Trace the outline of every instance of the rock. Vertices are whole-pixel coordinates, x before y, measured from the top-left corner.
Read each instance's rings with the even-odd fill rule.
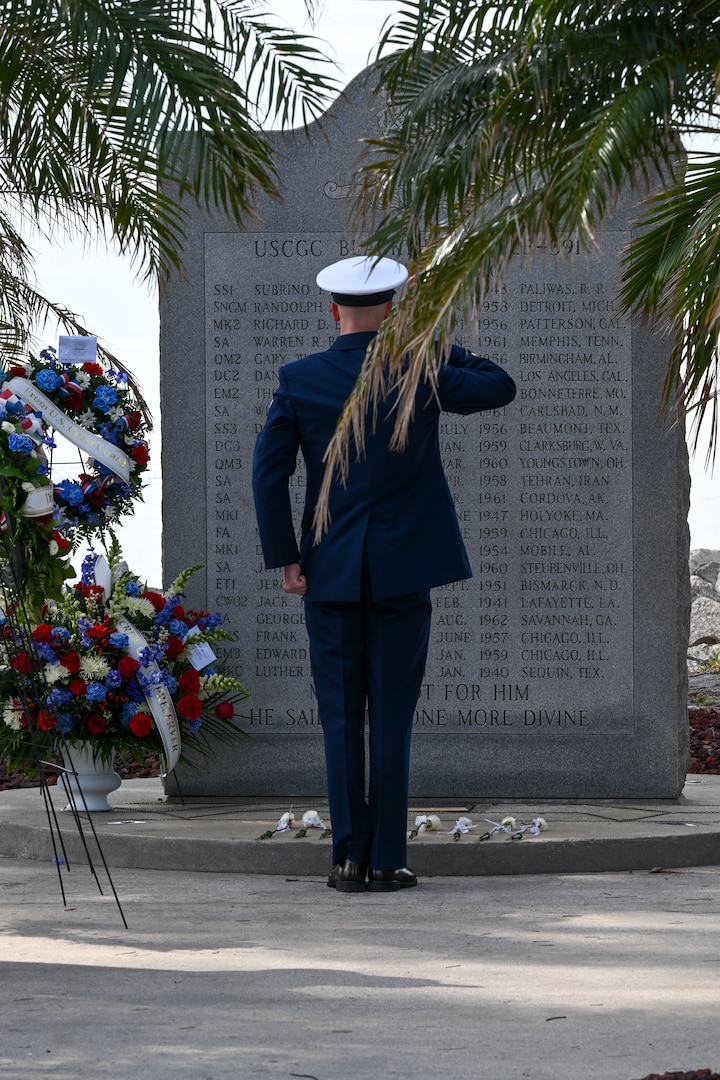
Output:
[[[720,600],[720,594],[716,588],[703,578],[692,573],[690,578],[691,594],[691,598],[693,602],[698,596],[704,596],[713,599]]]
[[[720,575],[720,550],[710,549],[695,549],[690,552],[689,559],[690,575],[702,578],[716,589],[719,587],[718,582]]]
[[[695,706],[701,705],[707,707],[717,709],[720,705],[720,674],[706,673],[689,673],[689,685],[688,698],[690,705]]]
[[[705,644],[720,644],[720,596],[716,599],[702,595],[694,599],[692,603],[689,642],[690,647]]]

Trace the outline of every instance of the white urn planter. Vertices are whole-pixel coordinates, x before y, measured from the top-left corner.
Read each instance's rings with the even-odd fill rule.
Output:
[[[69,811],[105,812],[113,809],[108,800],[108,795],[121,786],[121,778],[114,769],[111,762],[94,761],[91,743],[76,745],[69,745],[64,749],[63,754],[68,772],[64,775],[69,788],[71,802],[62,809]]]

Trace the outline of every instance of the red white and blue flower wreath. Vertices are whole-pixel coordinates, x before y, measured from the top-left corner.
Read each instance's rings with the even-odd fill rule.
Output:
[[[142,498],[142,473],[148,468],[149,452],[146,436],[149,425],[146,409],[123,371],[107,370],[97,363],[66,364],[58,362],[54,348],[47,348],[36,358],[0,372],[0,474],[3,480],[0,528],[8,529],[11,520],[18,527],[29,519],[41,526],[53,526],[51,545],[59,545],[60,552],[76,548],[80,542],[113,531],[112,526],[122,516],[133,513],[136,501]],[[52,465],[46,453],[57,445],[49,430],[54,428],[86,455],[85,465],[76,477],[56,481],[52,476]]]

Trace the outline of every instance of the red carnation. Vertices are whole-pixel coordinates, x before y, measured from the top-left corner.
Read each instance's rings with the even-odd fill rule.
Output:
[[[183,652],[184,646],[182,641],[178,637],[171,635],[168,639],[166,647],[166,655],[169,661],[173,661]]]
[[[28,373],[24,367],[18,365],[14,365],[9,368],[8,377],[14,377],[16,376],[26,378]]]
[[[76,696],[84,696],[87,691],[87,684],[85,680],[81,678],[77,678],[70,681],[69,687],[70,692]]]
[[[129,728],[139,739],[148,735],[152,727],[150,716],[146,713],[142,712],[137,712],[129,719]]]
[[[202,710],[202,705],[200,700],[194,693],[185,693],[176,703],[177,711],[189,720],[196,720],[199,716]]]
[[[47,623],[41,623],[32,632],[33,639],[38,642],[52,642],[52,626]]]
[[[141,413],[135,409],[125,414],[128,425],[131,430],[137,428],[140,424],[142,417]]]
[[[179,686],[184,692],[188,692],[196,695],[200,688],[200,676],[196,669],[190,669],[182,673],[179,679]]]
[[[47,709],[42,709],[38,711],[37,718],[37,722],[38,728],[42,731],[49,731],[56,727],[56,716]]]
[[[180,605],[176,605],[173,610],[173,618],[185,622],[186,620],[186,615],[184,607]]]
[[[103,376],[103,369],[101,365],[93,362],[87,362],[82,365],[83,371],[92,376]]]
[[[77,651],[71,650],[60,657],[61,664],[66,667],[66,668],[69,673],[74,675],[78,673],[80,666],[81,659]]]
[[[138,465],[146,465],[149,460],[149,448],[143,443],[138,443],[132,449],[130,453]]]
[[[31,656],[24,649],[11,659],[11,667],[22,674],[29,674],[33,666]]]
[[[89,733],[93,735],[100,735],[106,732],[107,726],[105,718],[100,714],[85,714],[84,721]]]
[[[87,494],[87,499],[89,504],[95,507],[101,507],[104,505],[106,500],[103,491],[99,489],[95,489]]]
[[[121,676],[124,680],[128,680],[136,673],[140,666],[138,661],[132,657],[126,656],[121,659],[118,664],[118,670]]]
[[[222,720],[232,720],[234,713],[234,707],[231,701],[220,701],[215,708],[215,713],[218,718]]]
[[[152,604],[156,611],[161,611],[165,606],[165,598],[158,592],[150,590],[146,590],[140,595],[145,599],[149,600]]]
[[[107,625],[103,623],[104,624],[95,624],[87,629],[87,637],[100,641],[106,637],[107,637],[109,630]]]

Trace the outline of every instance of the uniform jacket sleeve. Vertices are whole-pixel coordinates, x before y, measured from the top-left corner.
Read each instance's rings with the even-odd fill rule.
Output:
[[[503,368],[492,361],[474,354],[458,346],[453,346],[448,359],[438,370],[438,391],[441,408],[446,411],[467,415],[478,411],[495,409],[506,405],[514,399],[516,392],[515,383]]]
[[[257,437],[253,461],[252,482],[259,533],[266,570],[301,561],[293,521],[288,481],[295,471],[299,446],[299,435],[291,401],[287,393],[285,376],[282,369],[279,373],[279,388],[275,391],[264,428]]]

